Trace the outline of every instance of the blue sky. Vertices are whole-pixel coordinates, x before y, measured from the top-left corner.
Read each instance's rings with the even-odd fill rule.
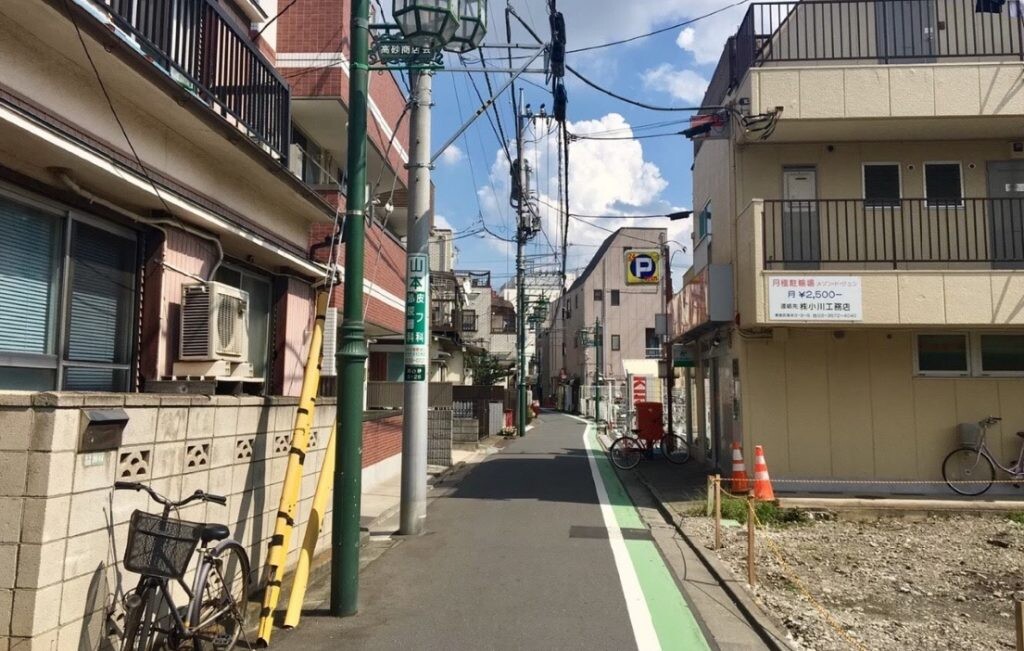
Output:
[[[571,211],[584,214],[655,214],[691,206],[692,145],[678,136],[631,141],[586,141],[571,145]],[[647,103],[666,106],[691,106],[698,103],[728,34],[734,32],[745,8],[739,5],[703,21],[629,44],[569,55],[568,63],[602,86]],[[436,213],[459,233],[477,231],[481,213],[491,232],[512,236],[511,209],[507,207],[507,164],[493,129],[483,117],[439,161],[433,177],[437,190]],[[566,16],[569,50],[626,38],[687,20],[731,4],[736,0],[650,0],[627,2],[604,0],[561,0],[558,7]],[[680,131],[686,124],[632,131],[639,126],[686,119],[689,114],[647,111],[606,96],[567,75],[571,129],[577,133],[623,136]],[[480,104],[466,74],[440,73],[434,79],[433,139],[435,148],[447,140]],[[590,220],[590,224],[570,219],[568,268],[584,267],[609,230],[625,225],[669,226],[670,238],[689,249],[689,223],[654,220]],[[460,238],[458,267],[492,270],[496,286],[503,284],[514,272],[515,247],[487,235]],[[537,171],[535,187],[545,196],[557,197],[557,150],[554,139],[541,127],[530,150]],[[549,264],[560,240],[559,220],[553,211],[544,211],[544,233],[528,246],[528,254],[540,264]],[[544,37],[548,35],[546,0],[513,0],[512,7]],[[504,3],[492,1],[488,43],[505,42]],[[550,92],[533,85],[520,83],[535,111],[543,103],[551,106]],[[507,92],[498,104],[507,137],[514,136],[512,112]],[[673,256],[675,283],[689,262],[689,253]],[[473,75],[481,93],[487,94],[483,75]],[[503,51],[486,51],[492,66]],[[543,75],[530,75],[528,80],[545,87]],[[514,41],[529,42],[529,36],[516,30]],[[449,57],[449,67],[460,66],[457,58]],[[493,74],[492,83],[499,84],[503,75]]]

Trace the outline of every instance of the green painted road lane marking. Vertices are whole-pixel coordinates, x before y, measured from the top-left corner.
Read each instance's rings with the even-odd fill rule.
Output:
[[[621,529],[647,528],[600,445],[592,428],[588,425],[584,435],[584,439],[595,481],[601,483],[604,490],[598,490],[599,498],[606,497],[614,522],[608,523],[610,539],[616,539],[624,544],[632,571],[642,593],[649,619],[653,627],[658,647],[665,650],[694,651],[710,648],[697,621],[671,571],[667,566],[654,542],[649,540],[622,539]],[[634,628],[641,651],[654,647],[651,639],[644,640],[634,620]],[[624,591],[633,583],[632,576],[624,576],[623,567],[619,568]]]

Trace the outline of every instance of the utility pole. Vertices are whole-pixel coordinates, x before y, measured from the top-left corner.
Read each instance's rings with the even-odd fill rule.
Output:
[[[527,400],[526,395],[526,369],[525,338],[526,318],[524,252],[527,238],[530,232],[527,222],[527,216],[529,212],[528,199],[529,178],[527,172],[527,161],[524,155],[524,140],[523,135],[527,121],[532,119],[532,113],[523,112],[523,92],[520,88],[520,99],[518,104],[516,137],[517,149],[517,159],[516,178],[513,182],[513,198],[516,202],[517,214],[517,229],[516,233],[517,253],[516,259],[517,301],[517,343],[518,365],[517,408],[517,433],[520,437],[525,436]]]
[[[600,423],[601,417],[601,372],[603,365],[603,337],[602,324],[600,318],[597,318],[595,322],[594,337],[596,352],[595,387],[595,420]]]
[[[668,310],[672,297],[671,260],[667,243],[663,248],[663,280],[665,284],[664,295],[664,323],[666,331],[662,336],[662,345],[663,355],[666,360],[667,390],[666,394],[667,408],[667,428],[669,436],[674,434],[674,403],[673,399],[675,376],[674,360],[672,355],[671,326],[668,316]]]
[[[428,370],[430,362],[430,267],[429,263],[430,213],[432,72],[428,70],[412,71],[411,122],[410,126],[409,201],[407,249],[404,409],[402,470],[399,532],[403,535],[418,535],[423,533],[426,515],[428,426]]]
[[[363,417],[365,363],[368,356],[363,317],[364,309],[364,247],[366,195],[366,148],[369,60],[369,0],[352,0],[350,16],[350,73],[347,171],[348,175],[345,228],[345,248],[344,319],[338,333],[337,361],[339,377],[336,424],[339,441],[336,451],[333,504],[331,610],[333,616],[356,615],[358,605]]]

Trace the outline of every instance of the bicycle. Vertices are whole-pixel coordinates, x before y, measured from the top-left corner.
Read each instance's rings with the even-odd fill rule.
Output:
[[[952,490],[962,495],[969,496],[981,495],[991,487],[994,481],[996,467],[1008,474],[1015,480],[1024,480],[1024,440],[1017,461],[1012,465],[1005,467],[997,461],[986,444],[987,429],[1003,419],[991,416],[978,422],[981,434],[961,436],[961,446],[948,454],[943,463],[942,470],[943,478]],[[1024,432],[1017,432],[1017,436],[1024,439]]]
[[[672,434],[664,434],[656,439],[641,438],[638,434],[640,430],[633,430],[632,436],[627,435],[616,438],[609,448],[609,454],[614,466],[627,471],[637,466],[643,457],[653,458],[655,445],[659,445],[663,456],[671,463],[680,465],[686,463],[690,457],[686,442],[682,437]]]
[[[142,483],[118,481],[114,486],[115,490],[142,490],[163,507],[161,516],[137,510],[131,516],[124,560],[124,568],[141,575],[137,587],[125,597],[126,616],[122,651],[149,651],[160,648],[176,649],[187,643],[196,651],[224,651],[233,648],[246,628],[246,604],[249,588],[249,559],[241,544],[229,538],[230,533],[226,525],[197,523],[171,518],[171,512],[196,501],[226,505],[227,498],[199,491],[180,501],[172,501]],[[182,610],[175,604],[171,591],[171,581],[177,582],[188,597],[188,603]],[[183,580],[198,547],[200,559],[191,589]]]

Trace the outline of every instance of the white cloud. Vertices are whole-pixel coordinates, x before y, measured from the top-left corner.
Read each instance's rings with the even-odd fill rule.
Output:
[[[690,247],[690,220],[672,222],[664,218],[648,219],[629,218],[630,214],[663,215],[680,209],[665,201],[661,196],[668,185],[659,168],[645,158],[641,142],[633,140],[581,140],[572,145],[569,183],[572,212],[584,215],[622,215],[621,219],[574,218],[570,219],[568,269],[582,267],[590,260],[599,244],[618,228],[632,226],[668,228],[670,240],[678,240],[683,246]],[[527,157],[534,171],[531,187],[537,194],[537,202],[546,238],[539,236],[537,241],[559,245],[565,218],[557,208],[561,203],[558,196],[558,151],[556,138],[541,137],[537,143],[527,145]],[[498,151],[491,169],[489,182],[478,190],[485,222],[491,231],[503,237],[514,236],[514,222],[506,207],[510,184],[508,163],[503,152]],[[581,135],[607,133],[627,137],[632,135],[632,128],[620,114],[610,113],[599,119],[569,123],[569,131]],[[503,241],[488,237],[488,243],[494,252],[508,253],[508,245]],[[673,267],[681,271],[689,262],[689,256],[676,255]]]
[[[566,17],[569,49],[591,46],[643,34],[669,25],[704,16],[728,4],[728,0],[662,0],[643,2],[624,2],[620,0],[560,0],[557,7]],[[681,29],[677,44],[684,50],[691,53],[698,64],[713,64],[720,58],[727,37],[735,33],[747,7],[743,4],[724,10]],[[516,7],[522,16],[542,33],[546,33],[547,0],[526,0]],[[490,15],[489,38],[496,42],[505,38],[503,16],[494,10]],[[614,58],[615,48],[575,56],[574,62],[578,66],[593,58]],[[643,48],[650,40],[642,39],[624,47]]]
[[[444,164],[452,166],[456,165],[465,159],[465,153],[456,145],[452,143],[441,155],[441,159]]]
[[[684,102],[691,104],[700,104],[709,83],[702,76],[691,70],[675,68],[668,64],[663,64],[655,68],[643,72],[643,80],[645,87],[666,93]]]

